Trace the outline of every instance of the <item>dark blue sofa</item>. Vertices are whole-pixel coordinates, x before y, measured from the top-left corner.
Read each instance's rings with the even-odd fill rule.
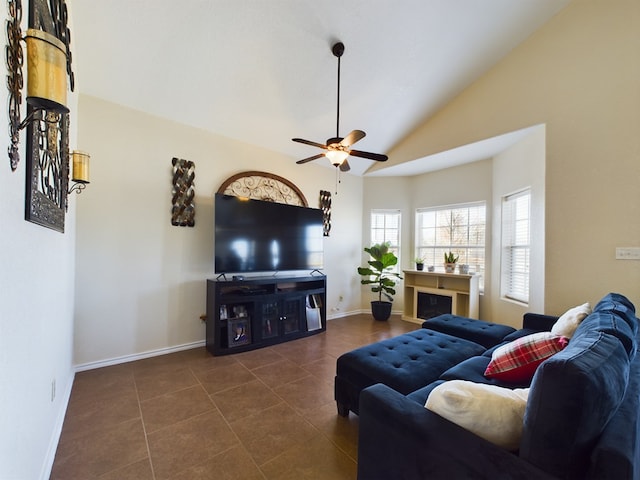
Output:
[[[438,379],[407,394],[380,383],[363,389],[358,397],[359,425],[358,480],[417,479],[633,479],[640,478],[640,356],[636,355],[638,340],[638,322],[633,305],[621,294],[608,294],[595,306],[593,312],[580,325],[566,348],[541,364],[533,377],[525,413],[523,435],[518,452],[504,450],[424,408],[426,399],[433,388],[444,381],[458,379],[502,385],[484,377],[483,372],[490,359],[491,349],[462,361],[440,375]],[[549,330],[556,317],[526,314],[522,329],[505,336],[505,342],[536,331]]]

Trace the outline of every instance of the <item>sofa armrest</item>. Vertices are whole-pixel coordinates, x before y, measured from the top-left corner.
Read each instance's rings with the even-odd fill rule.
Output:
[[[419,478],[448,479],[460,478],[515,479],[552,479],[549,475],[515,455],[450,422],[383,384],[377,384],[361,391],[360,403],[358,461],[358,480],[413,480]]]
[[[523,317],[523,329],[528,329],[538,331],[550,331],[554,324],[558,319],[559,317],[541,314],[533,313],[525,313]]]

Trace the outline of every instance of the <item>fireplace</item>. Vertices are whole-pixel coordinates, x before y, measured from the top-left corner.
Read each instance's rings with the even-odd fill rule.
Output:
[[[426,320],[442,314],[453,313],[453,299],[452,295],[423,292],[419,291],[417,298],[417,317]]]

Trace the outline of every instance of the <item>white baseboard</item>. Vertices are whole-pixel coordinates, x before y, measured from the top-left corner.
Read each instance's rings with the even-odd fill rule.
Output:
[[[371,314],[371,309],[359,309],[361,310],[356,310],[348,312],[340,312],[329,315],[327,317],[328,320],[331,320],[345,317],[358,314]],[[404,313],[401,311],[391,311],[392,315],[401,315]]]
[[[52,431],[47,453],[44,460],[40,477],[41,480],[47,480],[50,478],[63,426],[66,413],[69,403],[75,376],[75,372],[71,370],[71,375],[66,384],[57,418]]]
[[[75,366],[75,371],[78,372],[100,368],[134,361],[177,352],[205,346],[205,340],[201,340],[196,342],[158,349],[114,358],[81,364]]]

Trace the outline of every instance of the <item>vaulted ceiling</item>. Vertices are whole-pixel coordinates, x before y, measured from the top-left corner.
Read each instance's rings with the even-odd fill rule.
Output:
[[[336,134],[336,89],[337,61],[330,48],[337,41],[343,41],[340,130],[342,136],[354,129],[364,130],[368,135],[356,145],[359,150],[387,153],[416,127],[463,90],[568,4],[568,0],[155,0],[70,0],[73,20],[72,49],[79,92],[265,148],[290,157],[292,162],[319,152],[312,147],[292,142],[290,138],[301,137],[322,143]],[[370,166],[372,161],[350,158],[352,173],[362,176]]]

